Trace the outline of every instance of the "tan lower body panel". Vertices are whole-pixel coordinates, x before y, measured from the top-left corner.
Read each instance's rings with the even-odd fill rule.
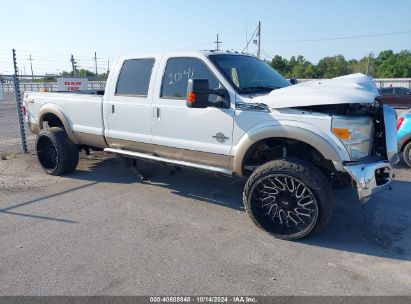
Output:
[[[107,143],[102,135],[97,135],[79,132],[73,132],[73,134],[78,143],[97,148],[99,148],[103,149],[108,147]]]
[[[212,153],[202,152],[159,145],[136,142],[112,138],[107,138],[108,142],[110,142],[110,147],[115,149],[119,149],[151,154],[165,158],[195,163],[229,169],[230,157],[231,156]]]

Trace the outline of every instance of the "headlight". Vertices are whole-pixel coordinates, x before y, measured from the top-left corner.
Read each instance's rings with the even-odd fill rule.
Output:
[[[354,117],[334,116],[332,120],[332,132],[339,138],[346,148],[350,155],[352,160],[357,160],[370,155],[372,147],[372,141],[374,133],[374,128],[373,123],[371,118],[363,116],[361,117]]]

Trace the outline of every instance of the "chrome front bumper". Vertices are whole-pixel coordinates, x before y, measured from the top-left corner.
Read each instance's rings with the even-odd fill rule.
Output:
[[[372,195],[387,190],[390,186],[393,176],[393,170],[392,166],[399,162],[397,137],[396,130],[396,124],[397,116],[395,111],[393,108],[383,105],[383,111],[385,130],[385,136],[387,159],[375,162],[343,166],[344,168],[349,174],[356,184],[358,196],[361,203],[364,203],[370,199]]]
[[[372,195],[387,190],[389,187],[393,177],[393,172],[392,167],[390,163],[383,161],[378,162],[363,164],[344,166],[344,169],[348,172],[351,177],[356,183],[358,197],[361,203],[365,203],[370,199]]]

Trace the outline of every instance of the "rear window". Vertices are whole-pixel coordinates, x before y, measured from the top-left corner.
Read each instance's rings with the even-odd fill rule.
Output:
[[[116,91],[116,95],[137,96],[147,96],[148,92],[149,84],[153,67],[155,60],[152,58],[148,58],[146,59],[136,59],[128,60],[124,61],[122,68],[119,75]]]

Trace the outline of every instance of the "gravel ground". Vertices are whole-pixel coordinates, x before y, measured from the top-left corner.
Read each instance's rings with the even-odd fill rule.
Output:
[[[242,180],[228,179],[186,169],[172,176],[168,167],[142,162],[141,169],[148,174],[146,182],[140,182],[130,170],[123,167],[120,159],[108,157],[102,154],[83,156],[77,171],[65,177],[50,177],[42,172],[34,155],[11,155],[8,160],[0,160],[0,295],[198,295],[202,294],[303,295],[411,295],[411,195],[411,170],[401,166],[397,168],[392,190],[375,197],[363,207],[356,202],[353,190],[335,191],[335,210],[330,224],[323,232],[308,240],[291,242],[274,239],[256,227],[243,210],[241,202]]]

